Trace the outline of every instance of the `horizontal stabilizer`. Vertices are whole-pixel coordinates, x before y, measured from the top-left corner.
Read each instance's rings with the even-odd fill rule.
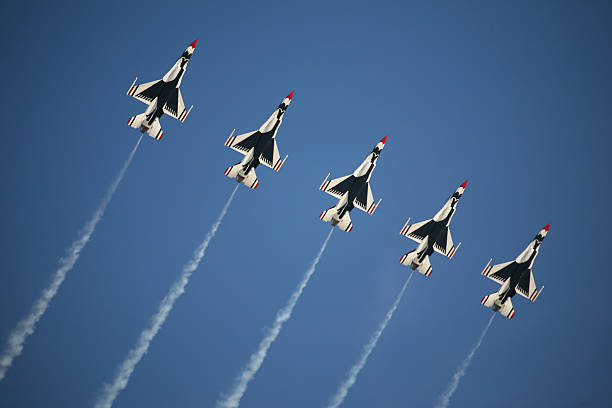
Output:
[[[508,298],[503,304],[501,309],[499,310],[500,314],[501,314],[509,319],[512,319],[515,315],[515,311],[513,307],[513,305],[510,298]]]
[[[486,307],[492,308],[495,302],[498,298],[498,296],[497,292],[496,292],[489,295],[485,296],[481,299],[481,304],[482,304]]]
[[[236,178],[236,177],[241,169],[242,168],[241,163],[242,162],[239,162],[234,165],[227,168],[226,168],[224,173],[227,177],[232,178]]]
[[[147,132],[150,136],[157,140],[161,140],[164,134],[160,123],[158,118],[155,118],[153,122]]]
[[[146,119],[146,115],[147,114],[143,113],[138,115],[137,115],[130,118],[127,123],[130,127],[135,128],[140,128],[142,122]]]
[[[243,181],[244,185],[252,189],[257,189],[258,185],[259,187],[259,182],[254,168],[251,168],[245,179]]]
[[[418,271],[422,274],[428,277],[432,274],[433,270],[431,266],[429,256],[426,256],[419,266],[417,268]]]
[[[346,212],[340,220],[340,221],[337,226],[341,229],[347,232],[351,232],[353,229],[353,225],[349,213],[350,212]]]
[[[332,207],[322,212],[321,213],[319,217],[322,221],[326,222],[330,222],[335,214],[336,214],[335,207]]]

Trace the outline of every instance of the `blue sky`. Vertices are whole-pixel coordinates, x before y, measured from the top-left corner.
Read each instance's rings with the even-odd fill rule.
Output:
[[[515,319],[497,318],[453,399],[452,406],[604,406],[612,396],[609,386],[611,317],[607,289],[612,284],[607,268],[609,175],[612,51],[612,7],[604,2],[426,2],[284,2],[259,5],[254,2],[88,3],[58,4],[1,4],[4,101],[0,116],[4,134],[0,157],[1,262],[0,285],[0,336],[3,342],[45,287],[59,259],[93,211],[139,137],[125,122],[146,106],[124,94],[136,75],[143,82],[160,78],[192,40],[200,38],[181,88],[186,103],[196,105],[184,124],[163,116],[164,140],[145,139],[96,232],[23,351],[0,384],[0,407],[79,407],[92,405],[103,383],[109,379],[212,224],[235,184],[222,173],[241,156],[222,145],[233,127],[240,133],[256,129],[293,88],[296,93],[278,135],[279,149],[290,156],[280,173],[258,168],[260,187],[254,192],[241,187],[204,260],[114,406],[186,407],[213,406],[222,392],[229,392],[236,376],[315,255],[329,229],[316,216],[335,201],[316,189],[328,172],[337,177],[352,172],[382,135],[390,135],[372,179],[374,195],[384,200],[373,216],[353,211],[354,231],[335,233],[311,281],[242,401],[241,407],[282,406],[301,407],[324,406],[391,305],[409,273],[397,261],[416,244],[397,234],[408,216],[415,221],[430,218],[464,179],[470,180],[452,224],[453,239],[464,243],[452,262],[434,255],[432,277],[415,276],[392,320],[346,400],[348,407],[432,406],[486,323],[490,313],[478,301],[498,287],[478,274],[491,256],[498,263],[513,259],[545,223],[552,224],[534,268],[536,282],[547,286],[535,305],[517,296]]]

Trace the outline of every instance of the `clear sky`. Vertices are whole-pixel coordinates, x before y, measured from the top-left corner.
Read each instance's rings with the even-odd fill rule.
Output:
[[[91,407],[103,383],[110,379],[220,211],[236,182],[223,176],[223,170],[242,157],[222,144],[233,127],[240,133],[256,129],[292,89],[296,92],[278,135],[279,149],[290,156],[279,174],[260,166],[258,190],[240,189],[204,260],[116,403],[116,407],[212,407],[221,394],[230,391],[234,379],[315,256],[330,227],[316,217],[335,202],[317,189],[327,173],[338,176],[350,174],[383,135],[390,135],[372,179],[373,194],[384,199],[374,215],[353,211],[353,232],[336,231],[307,288],[242,401],[241,407],[324,407],[393,302],[409,272],[398,259],[417,245],[397,233],[409,215],[415,221],[431,218],[462,181],[470,179],[452,224],[453,239],[464,243],[452,261],[434,254],[432,277],[414,276],[396,313],[344,403],[348,407],[432,407],[487,322],[490,313],[478,301],[499,287],[479,274],[491,256],[496,263],[514,259],[544,224],[552,223],[534,267],[536,283],[547,287],[535,304],[515,296],[516,315],[512,321],[497,317],[451,403],[458,407],[597,407],[609,405],[612,322],[609,301],[609,234],[612,37],[612,8],[608,2],[266,2],[170,2],[109,2],[57,4],[7,1],[0,6],[0,72],[3,82],[0,205],[0,336],[2,343],[48,283],[58,260],[90,217],[137,140],[139,132],[126,126],[127,119],[146,106],[125,94],[136,75],[143,82],[159,79],[194,38],[200,38],[181,87],[186,104],[196,105],[184,124],[164,115],[161,122],[166,134],[161,142],[145,138],[103,219],[36,330],[0,385],[1,407]]]

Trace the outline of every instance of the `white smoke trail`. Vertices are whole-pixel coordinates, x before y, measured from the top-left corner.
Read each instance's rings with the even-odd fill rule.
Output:
[[[491,325],[496,313],[493,313],[490,319],[481,334],[477,342],[468,355],[462,362],[446,390],[440,395],[439,400],[435,408],[445,408],[449,406],[450,400],[457,388],[461,379],[466,373],[467,368],[470,364],[472,359],[479,348],[487,332]]]
[[[342,404],[350,388],[352,387],[356,380],[358,375],[365,365],[369,356],[376,346],[379,339],[391,319],[393,314],[397,308],[410,280],[415,272],[413,270],[404,284],[394,303],[377,329],[363,349],[362,353],[358,361],[349,371],[344,381],[340,386],[334,396],[330,399],[329,408],[337,408]]]
[[[283,325],[291,316],[293,310],[297,302],[318,264],[331,236],[334,229],[332,228],[328,234],[317,255],[314,259],[310,267],[304,275],[298,287],[290,297],[285,307],[278,311],[274,322],[272,328],[268,329],[266,336],[262,339],[256,352],[251,355],[248,363],[236,380],[233,391],[227,396],[223,396],[223,401],[217,401],[217,408],[235,408],[239,406],[240,401],[246,390],[249,383],[253,378],[263,363],[269,349],[272,344],[276,339]]]
[[[88,242],[104,213],[133,158],[142,139],[142,134],[117,176],[108,189],[92,217],[81,230],[78,237],[60,260],[58,269],[53,273],[50,285],[44,289],[40,296],[33,305],[29,314],[19,322],[9,336],[6,347],[0,356],[0,381],[4,378],[14,359],[21,354],[26,340],[34,331],[36,326],[52,300],[57,293],[67,274],[73,267],[78,259],[82,250]]]
[[[194,253],[193,257],[184,267],[182,273],[177,281],[174,282],[166,296],[162,299],[157,312],[151,319],[150,326],[141,332],[135,347],[129,351],[126,358],[117,370],[114,380],[109,384],[105,384],[102,392],[96,401],[95,408],[110,408],[117,396],[126,386],[136,366],[148,350],[151,342],[159,331],[173,307],[176,300],[183,294],[191,276],[198,267],[210,242],[215,235],[235,195],[240,184],[237,184],[227,201],[220,214],[201,244]]]

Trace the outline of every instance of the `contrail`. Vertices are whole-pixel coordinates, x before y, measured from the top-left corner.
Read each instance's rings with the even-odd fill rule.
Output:
[[[105,384],[102,392],[95,404],[95,408],[110,408],[117,396],[126,386],[136,366],[148,350],[151,342],[159,331],[173,307],[176,300],[183,294],[191,276],[199,265],[211,240],[215,235],[240,185],[241,184],[237,184],[224,206],[220,214],[201,244],[194,253],[193,257],[184,267],[182,273],[177,281],[175,281],[166,296],[162,299],[157,312],[151,319],[150,325],[146,330],[142,331],[135,347],[129,351],[126,358],[117,370],[114,380],[109,384]]]
[[[293,310],[299,298],[316,268],[332,234],[333,227],[328,234],[317,255],[309,268],[304,275],[299,285],[289,299],[284,308],[280,309],[277,313],[276,318],[271,329],[268,329],[266,336],[262,339],[256,352],[251,355],[248,363],[240,374],[236,379],[233,391],[221,401],[217,401],[217,408],[235,408],[239,406],[240,401],[246,390],[249,383],[253,378],[263,363],[269,349],[272,344],[276,339],[283,325],[291,316]]]
[[[435,408],[445,408],[449,406],[450,400],[457,388],[461,379],[466,373],[466,371],[472,360],[476,352],[479,348],[487,332],[491,325],[496,313],[493,313],[490,319],[481,334],[476,344],[468,355],[463,361],[459,367],[447,389],[440,395],[439,400]]]
[[[394,303],[388,312],[378,328],[364,347],[361,355],[358,361],[349,371],[343,383],[341,384],[336,393],[330,400],[328,407],[331,408],[337,408],[342,404],[349,390],[355,382],[359,373],[365,365],[369,356],[376,346],[379,339],[391,319],[393,314],[397,308],[410,280],[415,272],[413,270],[412,272],[404,284]]]
[[[117,176],[108,189],[92,217],[81,230],[78,237],[60,260],[58,269],[53,273],[50,285],[44,289],[40,296],[33,305],[29,314],[19,322],[9,336],[6,347],[0,356],[0,381],[4,378],[14,359],[21,354],[26,340],[34,331],[36,326],[52,300],[57,293],[67,274],[73,267],[78,259],[82,250],[88,242],[104,213],[133,158],[142,139],[142,134]]]

